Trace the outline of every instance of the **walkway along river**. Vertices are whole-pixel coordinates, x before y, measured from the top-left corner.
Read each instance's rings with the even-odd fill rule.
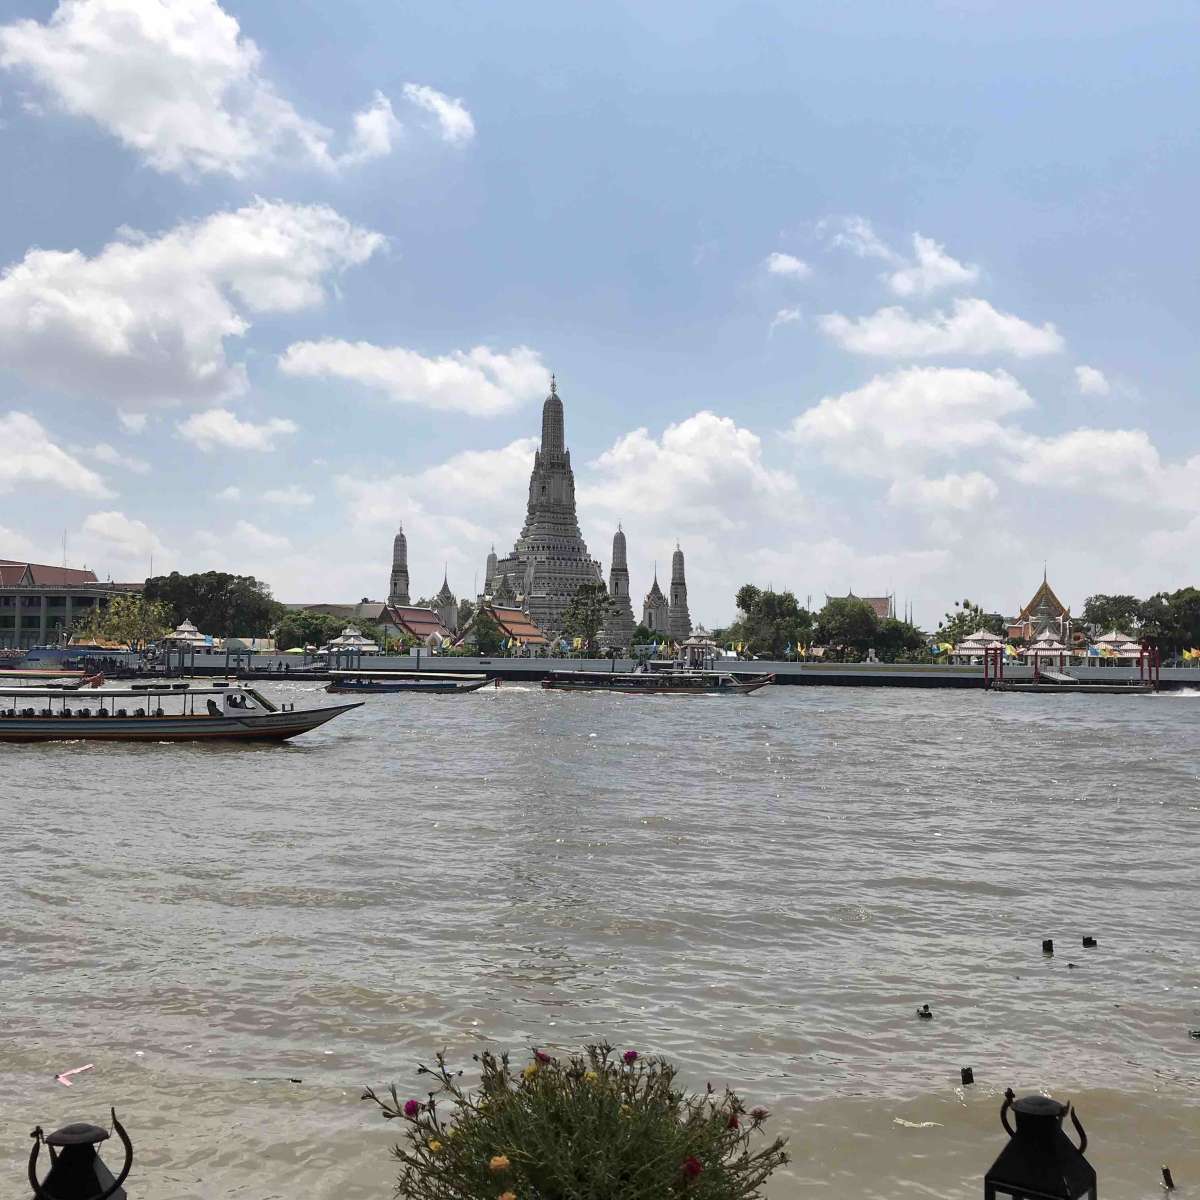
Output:
[[[996,1116],[1006,1086],[1076,1100],[1105,1197],[1154,1197],[1163,1162],[1183,1187],[1200,1181],[1200,1040],[1197,912],[1200,908],[1200,693],[1139,697],[1011,696],[972,691],[776,688],[738,701],[560,694],[509,684],[458,698],[369,697],[361,710],[284,747],[56,744],[0,747],[0,1129],[0,1192],[20,1192],[30,1127],[104,1118],[114,1102],[139,1151],[129,1194],[161,1200],[301,1196],[315,1200],[382,1200],[391,1195],[393,1131],[358,1100],[362,1085],[398,1080],[406,1094],[420,1094],[415,1065],[443,1046],[459,1062],[480,1045],[573,1047],[599,1036],[676,1059],[688,1084],[731,1083],[773,1110],[773,1128],[791,1134],[794,1163],[772,1183],[772,1198],[974,1196],[1004,1137]],[[274,699],[315,703],[321,683],[270,686]],[[63,1088],[54,1075],[88,1062],[96,1067]]]

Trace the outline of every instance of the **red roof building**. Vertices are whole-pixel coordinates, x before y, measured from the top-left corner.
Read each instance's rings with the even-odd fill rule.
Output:
[[[63,641],[80,618],[115,594],[141,591],[143,584],[100,582],[93,571],[0,558],[0,649],[23,649]]]

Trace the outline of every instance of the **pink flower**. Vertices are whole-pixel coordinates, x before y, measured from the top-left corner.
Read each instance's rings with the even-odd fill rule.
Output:
[[[406,1117],[410,1119],[415,1119],[419,1114],[421,1110],[421,1103],[415,1099],[409,1099],[405,1104],[403,1110]]]
[[[633,1049],[627,1049],[623,1055],[623,1061],[628,1065],[632,1065],[637,1060],[639,1056],[637,1051]]]
[[[736,1113],[731,1113],[728,1118],[727,1125],[727,1129],[739,1129],[739,1120]]]
[[[550,1064],[553,1060],[552,1056],[541,1050],[535,1050],[535,1057],[538,1062],[542,1064]]]
[[[687,1178],[694,1179],[700,1175],[703,1169],[701,1161],[694,1156],[688,1156],[681,1165],[681,1171]]]
[[[750,1115],[756,1123],[760,1123],[769,1117],[769,1111],[761,1106],[753,1109]]]

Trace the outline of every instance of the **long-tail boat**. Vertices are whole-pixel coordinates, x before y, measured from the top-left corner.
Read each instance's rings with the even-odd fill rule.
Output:
[[[122,690],[98,688],[85,691],[0,685],[0,742],[28,742],[74,740],[167,741],[229,740],[250,741],[283,740],[309,731],[358,706],[361,702],[297,710],[293,704],[276,705],[252,687],[237,686],[192,687],[187,683],[172,685],[144,685]]]
[[[479,674],[427,672],[334,670],[330,672],[332,679],[325,690],[331,693],[349,694],[364,693],[444,694],[463,694],[477,691],[493,681],[491,677]]]
[[[773,682],[774,674],[740,677],[727,672],[696,670],[687,670],[628,672],[568,670],[550,672],[542,681],[542,688],[565,691],[604,691],[638,695],[743,695],[752,693]]]

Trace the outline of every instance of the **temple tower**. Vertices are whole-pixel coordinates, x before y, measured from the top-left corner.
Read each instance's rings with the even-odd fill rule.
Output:
[[[442,587],[435,597],[434,608],[443,626],[452,632],[456,632],[458,627],[458,604],[457,599],[449,588],[447,575],[445,571]]]
[[[683,552],[678,543],[672,557],[672,575],[670,587],[668,631],[672,639],[680,642],[686,640],[692,633],[692,624],[688,608]]]
[[[388,596],[388,604],[406,606],[410,604],[406,538],[401,525],[395,536],[393,544],[393,554]]]
[[[654,580],[651,588],[644,599],[642,624],[656,636],[668,636],[669,605],[659,585],[655,568]]]
[[[604,633],[605,639],[610,646],[627,647],[631,645],[635,625],[629,591],[629,575],[627,563],[627,549],[625,536],[620,526],[613,539],[612,556],[608,589],[612,604]]]
[[[496,571],[519,583],[523,590],[523,605],[533,622],[549,634],[562,631],[562,615],[582,583],[604,583],[600,565],[591,558],[578,526],[573,473],[565,441],[563,405],[553,376],[550,391],[543,405],[541,446],[536,452],[530,479],[526,521],[510,553],[497,563]]]
[[[485,569],[484,585],[482,590],[482,594],[487,595],[491,594],[497,571],[497,558],[493,544],[487,557]]]

